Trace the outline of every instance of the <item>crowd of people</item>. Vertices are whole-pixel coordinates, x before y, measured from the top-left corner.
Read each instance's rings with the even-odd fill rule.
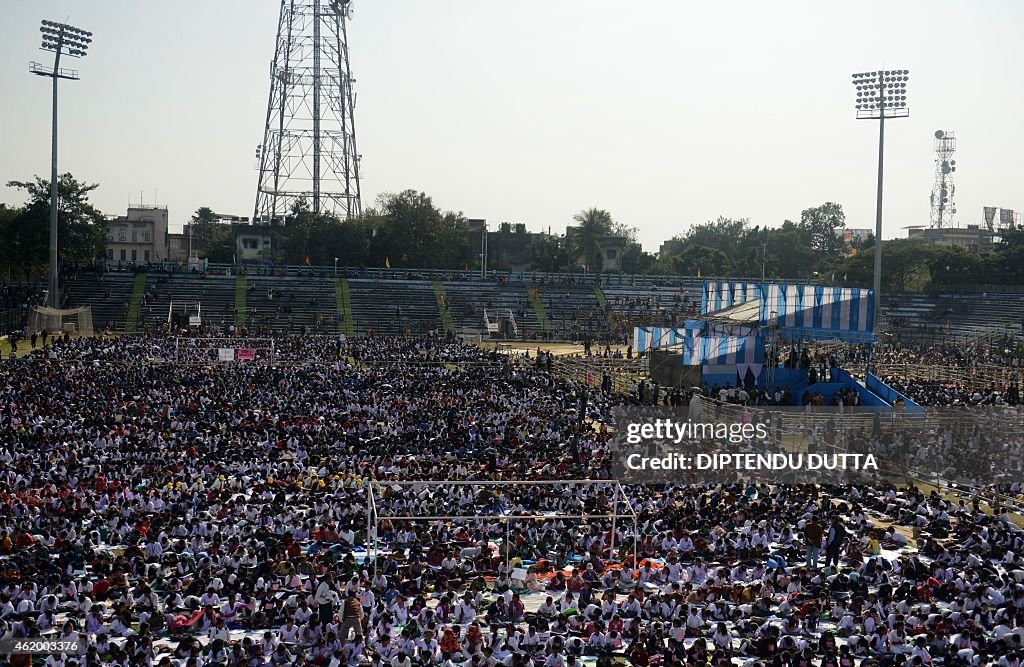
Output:
[[[880,345],[874,347],[872,354],[877,364],[906,364],[936,366],[967,366],[988,365],[1021,368],[1024,351],[1008,340],[1002,345],[973,342],[961,344],[914,344]]]
[[[275,339],[276,362],[212,363],[216,349],[256,347],[258,341],[194,342],[185,360],[175,338],[142,337],[51,339],[46,350],[0,367],[0,639],[57,638],[80,644],[79,654],[45,657],[45,665],[326,665],[572,667],[583,664],[824,666],[947,664],[1019,667],[1024,650],[1024,536],[1008,509],[907,486],[850,481],[835,485],[775,485],[726,478],[716,484],[619,485],[608,482],[612,467],[612,410],[633,399],[557,378],[546,353],[533,363],[439,338]],[[1023,482],[1012,482],[1000,490],[1019,496]]]

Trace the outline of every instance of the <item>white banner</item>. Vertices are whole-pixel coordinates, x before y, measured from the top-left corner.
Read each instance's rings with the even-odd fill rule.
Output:
[[[224,362],[229,362],[235,360],[235,348],[218,348],[218,357],[219,361]]]

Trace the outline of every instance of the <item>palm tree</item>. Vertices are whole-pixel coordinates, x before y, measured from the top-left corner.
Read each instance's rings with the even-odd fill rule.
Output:
[[[609,212],[601,209],[589,208],[575,215],[573,219],[577,223],[569,236],[569,245],[571,256],[574,261],[581,261],[592,270],[600,268],[601,244],[602,239],[612,233],[614,223]]]

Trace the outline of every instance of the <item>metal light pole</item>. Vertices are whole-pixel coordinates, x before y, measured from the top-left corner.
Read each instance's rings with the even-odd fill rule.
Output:
[[[879,143],[878,164],[873,288],[875,301],[873,328],[877,328],[881,303],[882,225],[884,145],[885,119],[902,118],[910,116],[906,101],[906,90],[909,70],[885,70],[880,71],[857,73],[852,75],[854,85],[857,91],[857,99],[855,107],[858,119],[879,120]]]
[[[487,252],[488,236],[487,223],[484,221],[481,233],[481,250],[480,254],[481,260],[481,280],[486,280],[487,264]]]
[[[41,49],[55,52],[54,63],[52,69],[36,62],[30,62],[29,71],[34,74],[52,78],[52,145],[51,168],[51,199],[49,245],[49,305],[58,310],[61,306],[58,273],[58,179],[57,158],[58,142],[57,138],[58,118],[57,114],[58,102],[58,79],[79,80],[78,71],[61,69],[60,60],[62,55],[78,58],[84,57],[91,42],[91,33],[69,25],[43,20],[40,29],[42,36]]]

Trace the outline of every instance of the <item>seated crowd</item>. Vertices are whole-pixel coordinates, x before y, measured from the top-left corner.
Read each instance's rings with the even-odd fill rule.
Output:
[[[777,485],[731,479],[714,484],[622,485],[600,481],[612,478],[612,410],[631,399],[558,379],[546,363],[526,364],[492,351],[443,340],[403,338],[274,339],[275,363],[213,363],[217,350],[164,337],[53,339],[47,351],[0,367],[0,639],[48,638],[79,642],[80,654],[45,657],[46,665],[316,665],[573,667],[584,664],[824,666],[947,664],[1019,667],[1024,653],[1024,535],[1007,508],[906,485],[851,480],[829,485]],[[890,450],[928,451],[930,440],[904,444],[882,427],[862,436]],[[1019,496],[1022,481],[1000,489]],[[240,338],[232,347],[260,344]]]

